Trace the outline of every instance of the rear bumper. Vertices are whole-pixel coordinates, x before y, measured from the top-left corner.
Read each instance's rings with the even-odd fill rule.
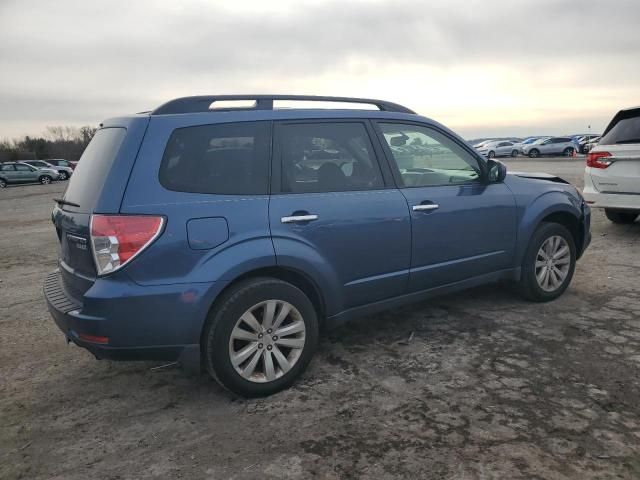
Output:
[[[129,281],[125,283],[111,279],[98,279],[83,296],[81,301],[71,295],[64,286],[59,270],[47,274],[43,289],[49,311],[58,326],[68,340],[86,349],[99,359],[124,360],[178,360],[187,353],[191,359],[194,350],[199,350],[200,334],[209,309],[213,301],[224,285],[216,282],[211,283],[183,284],[152,286],[141,286]],[[103,338],[100,343],[86,340],[86,336]]]
[[[601,193],[596,189],[590,174],[590,168],[586,168],[584,182],[585,184],[583,192],[584,200],[593,208],[606,208],[626,210],[635,210],[640,211],[640,194],[628,193]]]

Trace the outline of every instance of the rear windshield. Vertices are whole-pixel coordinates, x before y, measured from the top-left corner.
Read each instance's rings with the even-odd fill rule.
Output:
[[[614,126],[599,142],[600,145],[607,145],[631,143],[640,143],[640,114],[629,118],[624,118],[619,121]]]
[[[78,204],[80,212],[92,212],[96,204],[106,177],[120,148],[126,133],[126,128],[105,128],[97,131],[95,135],[83,153],[73,174],[65,194],[65,200]]]

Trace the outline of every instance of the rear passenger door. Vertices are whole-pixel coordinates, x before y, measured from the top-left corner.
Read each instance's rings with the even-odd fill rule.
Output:
[[[377,124],[397,182],[411,209],[412,229],[412,252],[409,287],[411,292],[431,289],[491,273],[512,268],[516,236],[516,206],[514,196],[504,183],[486,183],[482,180],[480,162],[467,148],[442,131],[425,125],[394,122],[381,122]]]
[[[301,121],[276,123],[274,131],[273,178],[270,206],[270,226],[278,264],[309,274],[318,282],[325,296],[327,315],[336,314],[343,310],[403,294],[406,290],[410,257],[410,220],[406,200],[394,186],[388,167],[377,160],[381,151],[371,143],[371,126],[365,121]]]

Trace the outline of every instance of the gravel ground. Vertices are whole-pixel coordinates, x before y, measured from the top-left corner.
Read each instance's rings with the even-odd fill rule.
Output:
[[[40,287],[45,273],[54,268],[58,242],[49,220],[51,198],[63,191],[65,184],[10,187],[0,192],[0,479],[292,478],[354,478],[543,479],[640,478],[640,223],[625,227],[609,223],[599,211],[594,212],[592,245],[578,265],[571,289],[557,301],[544,305],[525,303],[501,286],[489,286],[355,321],[323,336],[318,354],[301,381],[289,390],[260,401],[232,398],[207,377],[189,377],[177,368],[151,370],[155,363],[116,363],[95,360],[79,347],[67,346],[46,310]],[[510,169],[558,173],[581,187],[583,160],[507,160]]]

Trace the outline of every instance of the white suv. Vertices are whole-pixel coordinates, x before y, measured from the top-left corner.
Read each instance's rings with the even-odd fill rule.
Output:
[[[632,223],[640,213],[640,107],[618,111],[608,126],[598,144],[588,153],[585,174],[584,197],[587,203],[594,207],[604,208],[608,219],[616,223]]]

